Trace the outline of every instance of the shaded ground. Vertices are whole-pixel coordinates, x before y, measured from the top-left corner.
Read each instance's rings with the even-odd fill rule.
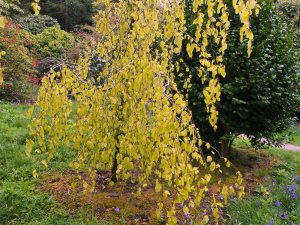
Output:
[[[74,180],[75,173],[72,171],[66,171],[63,173],[57,174],[53,174],[46,176],[42,179],[41,188],[44,191],[50,193],[54,196],[54,199],[66,207],[71,214],[76,214],[85,209],[88,214],[96,216],[99,221],[105,220],[109,220],[117,224],[121,224],[120,218],[124,218],[124,224],[165,224],[165,222],[157,219],[155,213],[157,206],[157,202],[163,202],[167,205],[172,203],[172,198],[166,200],[159,194],[154,192],[154,184],[149,186],[143,191],[141,197],[134,194],[138,187],[137,185],[129,183],[123,183],[113,186],[109,186],[109,173],[102,173],[97,175],[95,192],[83,194],[82,188],[78,187],[74,189],[70,188],[71,181]],[[277,166],[279,162],[276,158],[262,152],[257,152],[245,149],[236,149],[233,153],[236,160],[232,161],[233,165],[236,169],[231,168],[224,172],[228,178],[228,182],[232,182],[236,170],[240,170],[244,173],[245,188],[246,194],[249,196],[256,192],[256,190],[259,185],[270,181],[270,177],[266,176],[266,171],[271,171],[273,167]],[[205,210],[211,215],[209,198],[205,198],[200,208],[194,210]],[[185,224],[185,219],[179,206],[177,209],[180,216],[180,224]],[[224,210],[221,215],[220,224],[225,224],[227,216]],[[214,191],[212,186],[208,194]],[[116,208],[121,210],[116,212]]]

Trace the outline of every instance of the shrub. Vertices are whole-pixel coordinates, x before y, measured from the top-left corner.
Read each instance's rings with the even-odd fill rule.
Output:
[[[17,21],[20,26],[24,29],[32,33],[32,34],[36,34],[41,32],[47,28],[57,26],[58,24],[57,20],[56,20],[51,17],[47,15],[27,15],[29,16],[19,18]]]
[[[0,15],[11,16],[15,14],[19,14],[23,12],[23,11],[19,6],[20,3],[19,0],[0,0]]]
[[[281,12],[283,17],[287,22],[292,23],[297,27],[299,28],[300,26],[300,2],[297,0],[280,0],[278,1],[278,5],[280,12]]]
[[[50,27],[38,34],[34,37],[36,43],[33,47],[33,50],[42,57],[50,57],[61,58],[64,52],[69,48],[73,46],[74,40],[74,36],[71,34],[65,31],[61,30],[59,26],[54,26],[56,27]]]
[[[232,7],[229,8],[232,17],[231,30],[228,36],[228,48],[225,54],[225,61],[227,77],[224,79],[220,79],[222,90],[221,100],[218,109],[220,113],[217,132],[213,131],[207,120],[207,114],[204,108],[204,97],[202,93],[203,85],[200,78],[195,75],[191,81],[191,88],[187,91],[189,98],[189,105],[192,110],[195,122],[205,139],[213,143],[215,147],[222,149],[226,156],[231,146],[232,138],[240,134],[246,134],[251,140],[253,145],[257,146],[263,136],[269,144],[276,144],[280,139],[277,134],[283,131],[289,126],[291,119],[294,115],[299,99],[298,91],[299,89],[299,75],[297,72],[295,61],[296,57],[294,53],[293,38],[287,26],[278,15],[277,11],[273,6],[270,0],[266,1],[261,1],[262,9],[258,17],[252,17],[252,28],[254,35],[253,52],[250,58],[245,54],[247,47],[247,42],[240,43],[238,36],[240,24],[239,16],[235,16]],[[188,59],[184,57],[187,65],[192,73],[198,73],[199,62],[197,56],[193,59]],[[188,78],[189,74],[182,72],[186,75],[182,78],[178,77],[179,84],[183,84]]]
[[[294,43],[295,47],[297,56],[298,67],[300,67],[300,1],[296,0],[279,0],[278,3],[279,12],[280,12],[282,17],[286,23],[287,23],[292,27]],[[300,123],[300,103],[298,106],[298,112],[296,113],[296,117]]]
[[[37,64],[38,78],[42,78],[44,76],[49,73],[50,69],[54,69],[56,71],[60,69],[61,68],[55,68],[59,63],[60,65],[60,60],[56,58],[48,57],[46,58],[42,58],[44,59],[39,60]]]
[[[31,97],[32,87],[28,80],[28,76],[32,76],[35,74],[35,70],[32,64],[33,59],[27,47],[32,44],[32,36],[27,32],[23,30],[17,25],[8,20],[6,22],[5,28],[1,28],[0,37],[0,49],[6,53],[1,60],[1,67],[3,68],[4,80],[4,84],[0,88],[0,98],[19,101]]]

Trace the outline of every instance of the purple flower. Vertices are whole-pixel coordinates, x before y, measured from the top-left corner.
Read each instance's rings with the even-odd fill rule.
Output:
[[[219,200],[223,200],[224,199],[222,195],[219,195],[218,198]]]
[[[291,195],[292,198],[294,199],[298,199],[298,193],[297,192],[293,192]]]
[[[278,217],[283,220],[286,220],[288,216],[287,213],[283,212],[285,213],[278,213]]]
[[[299,176],[295,176],[294,179],[299,185],[300,183],[300,177]]]
[[[298,199],[297,186],[295,185],[288,185],[286,186],[287,192],[290,196],[290,197],[294,199]]]
[[[116,207],[115,210],[116,213],[119,213],[120,212],[120,208],[118,207]]]
[[[203,216],[207,215],[207,212],[205,210],[202,214]]]
[[[281,203],[279,200],[276,200],[274,204],[276,207],[280,207]]]
[[[266,225],[274,225],[275,223],[275,222],[274,218],[271,218],[270,222]]]
[[[180,205],[179,203],[179,207],[181,210],[184,206],[184,204],[182,202]]]
[[[190,219],[191,215],[188,213],[186,213],[185,216],[186,219]]]
[[[297,186],[295,185],[287,185],[286,188],[288,192],[295,192],[297,190]]]
[[[256,206],[260,206],[261,204],[261,202],[260,201],[256,201]]]

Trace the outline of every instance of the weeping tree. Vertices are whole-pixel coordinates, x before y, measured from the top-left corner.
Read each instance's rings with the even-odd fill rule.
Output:
[[[212,128],[217,129],[218,113],[215,106],[220,96],[220,85],[219,78],[226,75],[223,63],[223,58],[227,45],[227,36],[230,24],[227,6],[222,0],[210,1],[194,1],[192,9],[196,17],[194,22],[197,26],[195,38],[186,33],[187,25],[185,17],[185,1],[130,0],[126,1],[97,0],[99,10],[95,17],[96,28],[100,36],[100,41],[93,46],[104,65],[97,76],[89,76],[90,51],[81,57],[76,68],[64,67],[61,73],[54,73],[43,79],[36,104],[28,113],[32,120],[30,130],[33,137],[26,144],[27,155],[33,153],[38,155],[42,164],[47,165],[59,146],[68,145],[76,154],[76,159],[70,164],[74,170],[87,172],[91,179],[81,178],[85,190],[94,190],[96,172],[111,169],[111,181],[129,180],[136,181],[141,185],[137,190],[138,195],[151,182],[155,182],[155,191],[163,194],[165,198],[172,197],[174,203],[168,207],[158,202],[157,212],[166,212],[168,224],[177,224],[176,204],[184,203],[183,212],[188,215],[190,209],[199,206],[211,181],[212,174],[222,173],[219,162],[214,162],[211,156],[204,158],[201,150],[202,140],[193,122],[185,97],[180,93],[174,80],[175,71],[180,69],[182,42],[187,37],[188,42],[186,46],[190,57],[197,52],[202,68],[198,75],[209,84],[204,87],[206,106]],[[235,10],[242,22],[241,37],[248,38],[248,53],[250,54],[253,35],[250,29],[249,18],[259,6],[252,0],[246,2],[233,0]],[[229,194],[237,194],[240,198],[244,193],[241,175],[238,171],[235,187],[223,184],[220,176],[218,192],[222,194],[226,203]],[[219,217],[218,210],[222,205],[216,195],[212,195],[211,204],[217,225]],[[214,56],[208,53],[207,48],[210,43],[218,45],[218,51]],[[208,223],[208,215],[198,219],[200,223]],[[229,166],[229,161],[223,157],[222,162]],[[210,143],[205,143],[208,149]]]

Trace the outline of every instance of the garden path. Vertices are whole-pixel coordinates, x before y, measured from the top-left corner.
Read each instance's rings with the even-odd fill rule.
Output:
[[[300,152],[300,146],[298,146],[290,144],[283,144],[282,147],[283,149],[291,151],[296,151]]]

